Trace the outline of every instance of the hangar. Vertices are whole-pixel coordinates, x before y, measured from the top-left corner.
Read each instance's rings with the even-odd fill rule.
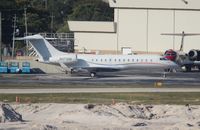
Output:
[[[154,52],[158,53],[163,52],[168,49],[173,49],[178,50],[180,46],[181,41],[181,37],[171,36],[164,36],[159,34],[164,33],[180,33],[183,31],[187,33],[200,33],[200,0],[109,0],[109,4],[111,8],[114,8],[114,21],[109,22],[91,21],[68,21],[69,26],[70,30],[74,32],[75,41],[75,45],[77,45],[77,50],[85,49],[93,51],[104,51],[108,52],[119,53],[122,47],[131,47],[133,51],[138,52],[143,52],[147,53]],[[200,49],[200,36],[195,36],[191,37],[186,37],[184,44],[184,51],[188,52],[191,49]]]

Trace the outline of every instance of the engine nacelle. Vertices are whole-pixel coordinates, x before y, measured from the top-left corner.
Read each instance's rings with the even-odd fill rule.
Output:
[[[190,60],[195,61],[200,61],[200,50],[197,50],[193,49],[189,51],[188,55]]]
[[[77,62],[77,55],[75,54],[68,54],[68,55],[57,57],[50,58],[50,61],[56,63],[61,63],[68,64],[72,64],[76,62]]]

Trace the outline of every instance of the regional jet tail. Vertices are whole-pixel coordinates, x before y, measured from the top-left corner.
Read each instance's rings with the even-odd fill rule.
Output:
[[[170,49],[166,51],[164,55],[165,55],[165,59],[166,58],[177,63],[180,66],[185,68],[185,70],[190,72],[192,69],[193,68],[198,68],[200,71],[200,50],[196,49],[193,49],[191,50],[187,53],[186,54],[183,50],[184,44],[184,38],[187,36],[199,36],[200,34],[200,33],[185,33],[184,31],[181,33],[163,33],[160,35],[175,36],[181,36],[182,38],[181,37],[181,42],[180,49],[178,50],[174,50]]]
[[[19,38],[16,40],[28,40],[38,55],[39,57],[38,61],[47,63],[60,65],[63,68],[67,71],[70,72],[82,70],[85,70],[90,73],[90,76],[93,77],[95,76],[97,72],[110,72],[123,70],[140,69],[148,69],[157,68],[165,70],[168,69],[173,69],[179,67],[174,62],[167,59],[161,56],[157,55],[105,55],[85,54],[65,53],[60,51],[55,48],[45,39],[40,35],[36,34],[38,35],[28,36],[23,38]]]

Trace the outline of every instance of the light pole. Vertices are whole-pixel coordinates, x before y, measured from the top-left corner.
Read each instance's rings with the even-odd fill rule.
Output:
[[[27,36],[27,31],[28,33],[27,26],[27,8],[25,6],[24,11],[24,18],[25,22],[24,20],[25,24],[25,36]],[[25,40],[26,46],[25,51],[25,55],[28,55],[28,42],[29,41]]]
[[[54,23],[54,15],[52,11],[51,16],[51,32],[53,35]]]
[[[48,1],[47,0],[43,0],[45,3],[45,9],[49,8],[48,7]]]
[[[1,11],[0,13],[0,59],[2,62],[2,21],[1,23],[2,20],[1,15]]]
[[[25,23],[25,36],[27,36],[27,8],[24,8],[24,15],[25,19],[24,17]]]
[[[17,18],[15,13],[14,20],[13,33],[13,37],[12,41],[13,39],[12,46],[12,60],[14,58],[14,54],[15,42],[15,32],[16,26],[16,22]]]

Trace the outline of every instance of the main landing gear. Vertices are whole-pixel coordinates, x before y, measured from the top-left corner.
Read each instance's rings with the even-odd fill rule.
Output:
[[[67,71],[66,69],[65,74],[66,74],[70,76],[74,73],[74,70],[72,69]]]
[[[191,68],[193,67],[189,66],[185,66],[186,72],[191,72]]]
[[[91,78],[97,77],[96,76],[96,72],[90,72],[90,74]]]

